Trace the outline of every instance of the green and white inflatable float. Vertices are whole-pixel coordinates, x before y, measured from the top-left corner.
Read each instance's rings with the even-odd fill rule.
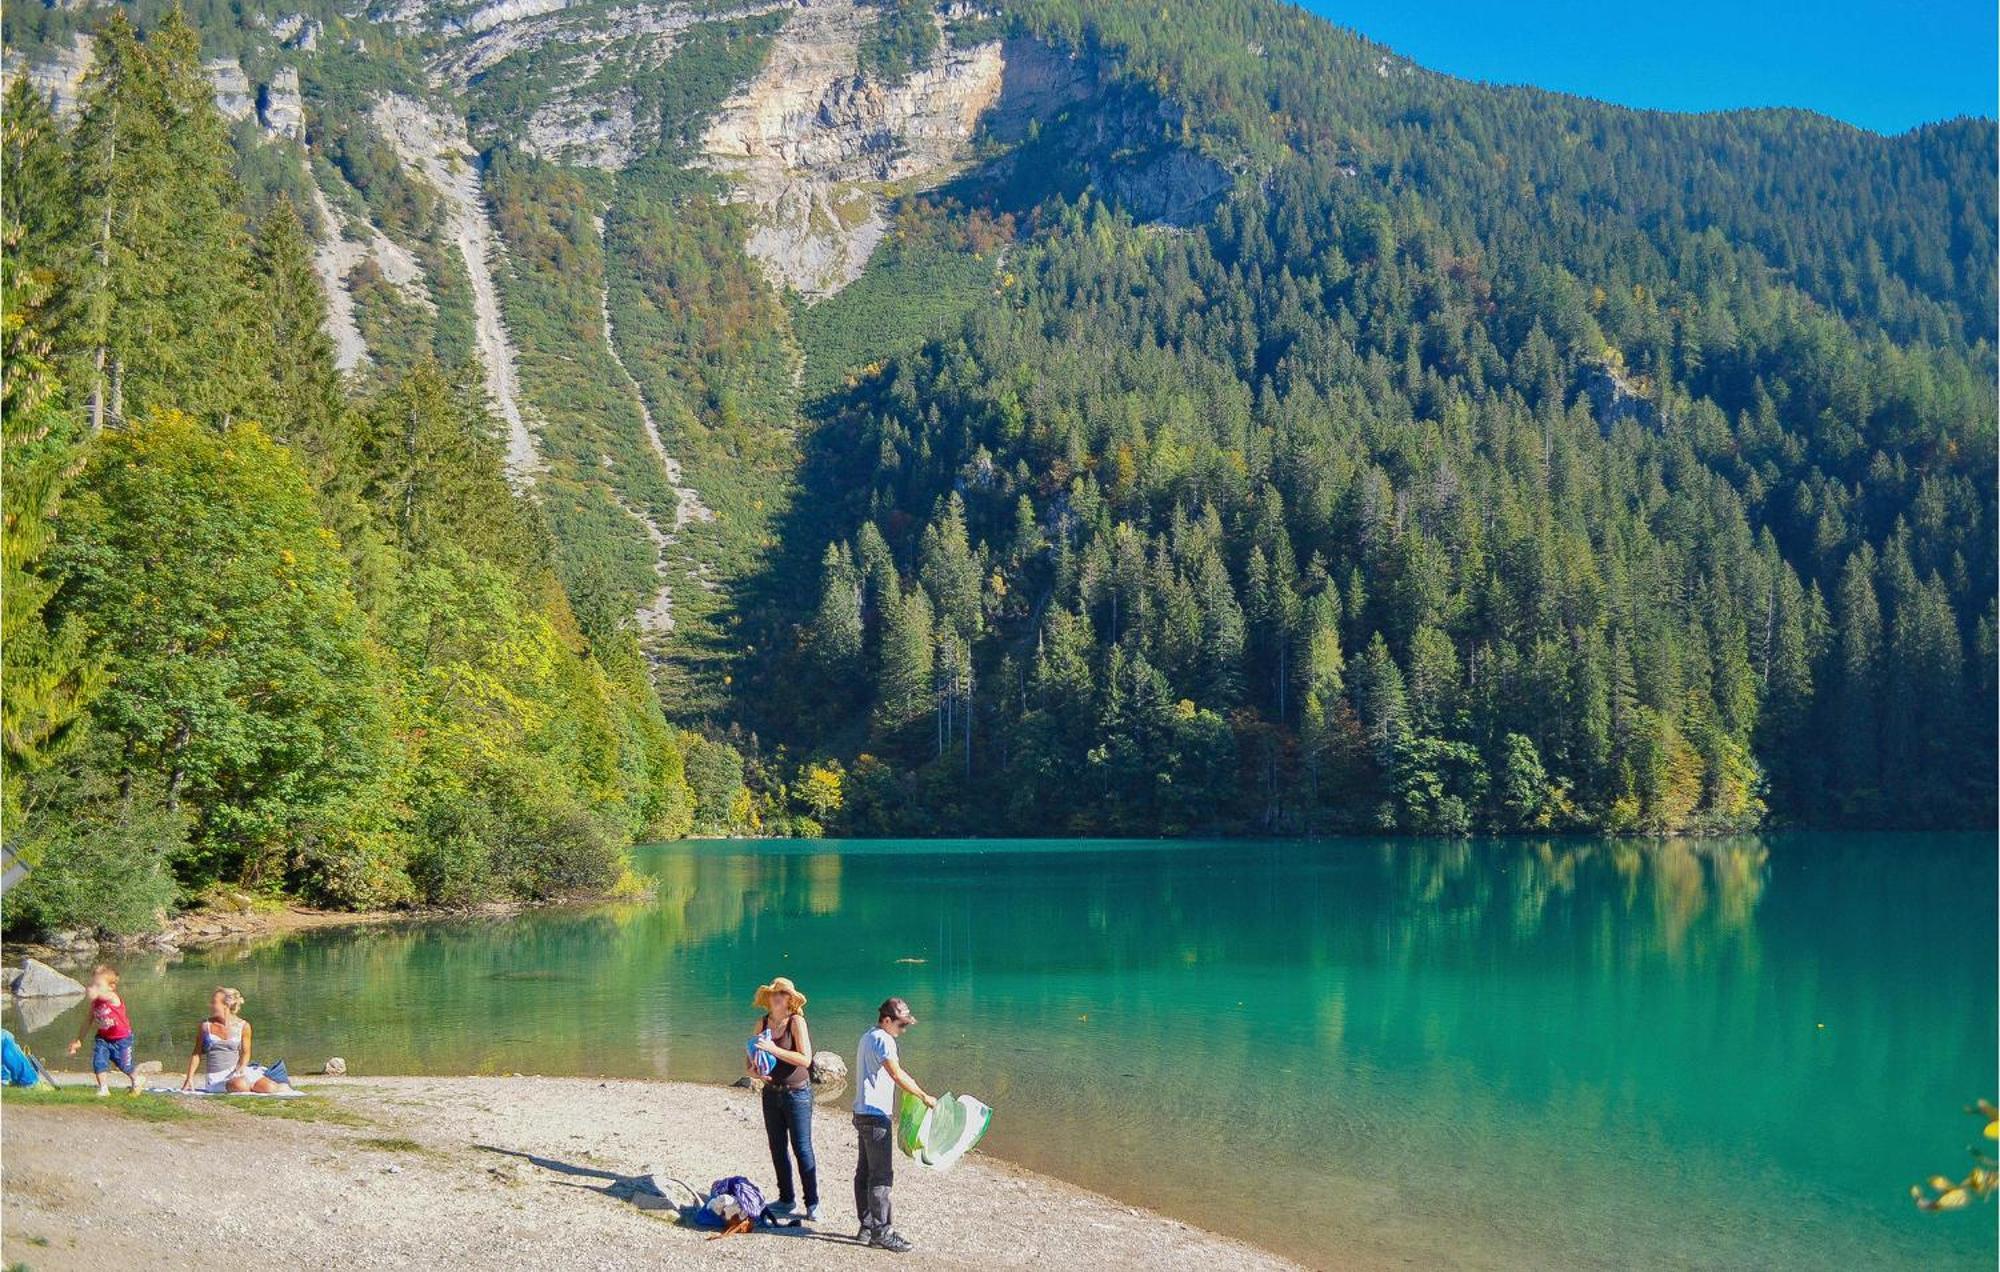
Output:
[[[982,1139],[990,1123],[992,1112],[988,1106],[969,1096],[946,1093],[939,1097],[936,1109],[928,1109],[923,1102],[905,1091],[900,1093],[897,1140],[902,1152],[922,1165],[939,1170],[947,1169]]]

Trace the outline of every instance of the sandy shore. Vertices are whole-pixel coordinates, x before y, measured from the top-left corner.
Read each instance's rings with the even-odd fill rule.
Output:
[[[568,1078],[311,1078],[312,1099],[286,1102],[150,1097],[52,1103],[9,1092],[0,1124],[0,1201],[4,1201],[3,1260],[35,1269],[278,1267],[385,1268],[464,1261],[513,1268],[739,1267],[744,1268],[1022,1267],[1275,1270],[1295,1266],[1250,1247],[977,1154],[943,1175],[897,1159],[896,1225],[918,1248],[901,1258],[856,1245],[851,1183],[855,1140],[841,1099],[821,1105],[814,1125],[827,1220],[814,1228],[708,1240],[705,1232],[680,1226],[671,1208],[647,1209],[633,1199],[631,1180],[643,1174],[677,1177],[701,1188],[729,1173],[771,1184],[759,1111],[749,1091],[676,1083]],[[120,1103],[172,1102],[173,1110],[121,1109]]]

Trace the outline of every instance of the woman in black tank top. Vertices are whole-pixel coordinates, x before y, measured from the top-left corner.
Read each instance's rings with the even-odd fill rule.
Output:
[[[797,1209],[792,1160],[795,1156],[807,1217],[818,1222],[820,1215],[815,1156],[811,1138],[812,1096],[810,1077],[812,1051],[809,1030],[803,1011],[806,1000],[789,979],[781,977],[758,989],[754,1003],[765,1011],[754,1049],[772,1057],[773,1069],[763,1080],[761,1099],[764,1122],[778,1185],[778,1198],[771,1208],[782,1215]],[[745,1060],[753,1079],[759,1077],[754,1065]]]

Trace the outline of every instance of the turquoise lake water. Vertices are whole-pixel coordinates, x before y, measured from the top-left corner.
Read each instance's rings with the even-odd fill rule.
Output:
[[[1962,1173],[1980,1127],[1962,1108],[1996,1087],[1995,854],[1991,836],[1799,836],[1703,842],[865,842],[681,844],[640,850],[639,866],[660,880],[654,903],[322,933],[125,968],[141,1054],[177,1067],[214,983],[243,989],[262,1057],[287,1056],[300,1071],[340,1053],[358,1074],[494,1072],[642,1075],[725,1082],[738,1075],[755,985],[783,973],[809,992],[816,1045],[849,1055],[877,1000],[900,993],[924,1020],[904,1042],[905,1064],[932,1089],[971,1092],[997,1108],[985,1151],[1263,1244],[1317,1266],[1992,1268],[1995,1208],[1928,1217],[1913,1210],[1907,1187],[1933,1173]],[[30,1032],[31,1043],[54,1054],[78,1022],[73,1012]],[[762,1140],[745,1140],[745,1169],[767,1175]],[[837,1107],[819,1133],[850,1134]]]

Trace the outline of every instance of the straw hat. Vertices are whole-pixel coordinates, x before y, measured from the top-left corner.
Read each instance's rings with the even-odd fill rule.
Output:
[[[782,976],[774,979],[771,983],[759,987],[754,996],[753,1002],[755,1006],[768,1010],[775,995],[782,993],[790,997],[793,1011],[801,1009],[806,1005],[807,997],[799,991],[790,979]]]

